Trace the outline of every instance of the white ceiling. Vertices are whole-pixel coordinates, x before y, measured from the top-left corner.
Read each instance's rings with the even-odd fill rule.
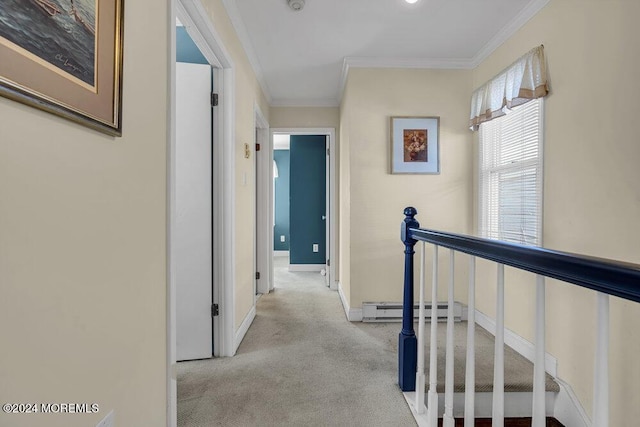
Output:
[[[468,68],[474,67],[541,9],[550,0],[420,0],[412,6],[403,0],[307,0],[303,11],[295,12],[288,7],[287,0],[223,0],[228,12],[271,105],[303,106],[335,106],[339,104],[346,75],[350,67]]]

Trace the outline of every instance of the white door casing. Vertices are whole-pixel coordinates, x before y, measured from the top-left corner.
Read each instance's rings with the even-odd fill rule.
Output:
[[[326,272],[327,276],[326,280],[330,289],[334,290],[338,289],[335,273],[336,235],[336,189],[335,128],[272,128],[270,131],[271,134],[270,143],[271,162],[273,158],[273,135],[278,134],[301,135],[326,135],[328,140],[327,147],[329,151],[328,164],[327,187],[326,192],[328,196],[327,213],[327,225],[326,229],[328,242],[326,258],[331,260]],[[268,179],[271,183],[271,196],[273,193],[273,168],[266,168],[263,171],[264,179]],[[271,227],[274,222],[273,213],[271,209],[269,215]],[[273,236],[272,234],[269,254],[273,255]]]
[[[213,298],[220,306],[220,311],[214,322],[214,356],[233,356],[235,352],[235,332],[234,328],[235,308],[235,240],[235,73],[235,65],[200,0],[172,0],[169,5],[168,22],[170,28],[174,26],[178,17],[197,46],[212,67],[218,69],[214,76],[214,87],[219,96],[219,106],[214,108],[213,163],[213,283]],[[174,248],[176,225],[175,164],[176,138],[175,131],[175,61],[169,61],[168,70],[171,99],[171,106],[167,114],[168,139],[167,210],[168,219],[167,232],[167,372],[167,427],[177,427],[176,337],[176,271]],[[175,31],[170,31],[169,58],[176,58]]]

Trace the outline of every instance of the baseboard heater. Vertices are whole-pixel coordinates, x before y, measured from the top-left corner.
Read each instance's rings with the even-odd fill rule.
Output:
[[[378,302],[367,302],[362,304],[362,322],[397,322],[402,321],[402,303]],[[448,304],[446,302],[440,303],[439,301],[436,312],[438,321],[446,321]],[[453,307],[454,317],[454,321],[458,322],[463,320],[463,307],[461,303],[455,302]],[[432,307],[431,303],[425,304],[426,316],[427,319],[431,319]],[[414,319],[418,318],[419,308],[419,304],[414,304]]]

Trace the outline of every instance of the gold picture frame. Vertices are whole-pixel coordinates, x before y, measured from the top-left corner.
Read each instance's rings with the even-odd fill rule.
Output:
[[[390,139],[391,143],[390,162],[390,174],[440,174],[439,123],[440,117],[415,117],[399,116],[390,118]]]
[[[0,9],[0,95],[57,115],[110,135],[122,136],[123,0],[3,0],[3,5]]]

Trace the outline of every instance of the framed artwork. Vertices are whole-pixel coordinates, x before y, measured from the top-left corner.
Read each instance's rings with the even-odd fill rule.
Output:
[[[391,174],[440,174],[439,159],[439,117],[392,117],[390,126],[391,132]]]
[[[120,136],[122,132],[121,123],[123,0],[2,0],[0,11],[0,95],[49,112],[111,135]]]

